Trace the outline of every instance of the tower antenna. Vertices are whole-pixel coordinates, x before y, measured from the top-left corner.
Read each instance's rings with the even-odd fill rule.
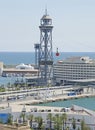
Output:
[[[46,4],[45,11],[45,15],[47,15],[47,6]]]

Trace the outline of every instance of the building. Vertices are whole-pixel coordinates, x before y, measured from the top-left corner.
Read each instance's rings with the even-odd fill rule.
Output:
[[[38,71],[39,73],[38,69],[34,69],[34,67],[33,66],[29,64],[30,65],[27,65],[23,63],[20,64],[13,68],[13,67],[10,68],[6,67],[8,68],[3,68],[2,75],[3,76],[5,77],[10,76],[27,76],[25,77],[30,76],[38,76]]]
[[[51,107],[31,106],[15,105],[13,104],[12,106],[8,108],[2,108],[4,109],[0,110],[0,114],[4,113],[8,113],[8,109],[9,109],[9,113],[11,112],[13,119],[13,121],[22,121],[20,116],[23,111],[25,115],[25,117],[28,117],[30,114],[34,116],[35,117],[33,118],[41,116],[44,121],[45,127],[48,128],[49,128],[49,123],[48,125],[49,120],[47,118],[48,114],[52,113],[52,116],[55,116],[56,114],[60,116],[65,113],[67,116],[67,118],[65,124],[67,127],[68,125],[70,129],[73,129],[72,123],[72,119],[74,119],[76,124],[76,129],[81,128],[81,123],[84,119],[86,126],[88,126],[91,130],[95,130],[95,112],[91,110],[87,109],[86,108],[74,105],[72,107],[68,108],[55,107]],[[33,120],[32,125],[32,127],[37,128],[38,125],[36,121],[35,123],[35,120]],[[55,122],[52,122],[52,127],[53,127]],[[22,122],[17,122],[20,123]],[[5,128],[4,130],[6,130]]]
[[[3,62],[0,62],[0,75],[2,75],[3,67]]]
[[[22,63],[18,65],[17,64],[16,69],[32,69],[33,71],[34,67],[29,64],[30,65],[27,65],[23,63]]]
[[[84,85],[93,84],[95,83],[95,60],[91,59],[88,57],[71,57],[66,59],[56,62],[58,63],[55,63],[54,66],[54,82],[59,85],[66,84],[77,84],[82,85],[80,84]]]

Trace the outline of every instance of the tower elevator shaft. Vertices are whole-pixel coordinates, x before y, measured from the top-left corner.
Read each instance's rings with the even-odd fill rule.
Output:
[[[40,40],[39,55],[39,62],[40,78],[41,80],[40,81],[42,85],[46,85],[50,84],[52,79],[53,63],[53,59],[52,44],[52,31],[53,27],[52,24],[52,20],[49,15],[48,16],[46,12],[45,16],[44,14],[40,21],[40,27],[39,25],[40,31]]]

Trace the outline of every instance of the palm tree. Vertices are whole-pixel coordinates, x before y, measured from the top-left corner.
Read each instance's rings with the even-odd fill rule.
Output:
[[[33,115],[29,115],[28,118],[30,122],[30,127],[32,127],[32,124],[34,117]]]
[[[7,123],[11,125],[12,125],[13,121],[13,116],[10,114],[9,113]]]
[[[23,120],[23,125],[25,122],[25,115],[26,117],[25,113],[22,112],[20,116],[20,118],[24,119]]]
[[[60,114],[57,114],[53,117],[55,130],[61,130],[62,121],[60,116],[58,115]]]
[[[84,118],[81,122],[81,130],[91,130],[90,127],[88,127],[85,123]]]
[[[0,123],[3,124],[3,121],[0,117]]]
[[[53,117],[51,113],[50,112],[47,116],[47,118],[49,121],[49,129],[51,130],[52,128],[52,123]]]
[[[81,130],[90,130],[90,128],[86,125],[84,120],[82,120],[81,123]]]
[[[73,117],[72,122],[72,126],[74,130],[76,129],[76,121]]]
[[[84,130],[85,128],[85,121],[83,119],[81,122],[81,130]]]
[[[63,130],[66,128],[67,115],[68,114],[64,113],[61,115],[62,124],[63,126]],[[65,127],[64,125],[65,123]]]
[[[69,127],[67,125],[66,130],[69,130]]]
[[[80,130],[79,126],[78,129],[79,130]]]
[[[87,126],[86,125],[85,130],[92,130]]]
[[[42,130],[44,126],[43,125],[43,121],[42,117],[38,116],[39,117],[35,117],[35,121],[38,123],[38,130]]]

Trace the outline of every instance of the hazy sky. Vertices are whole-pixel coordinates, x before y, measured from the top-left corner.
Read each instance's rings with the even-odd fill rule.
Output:
[[[39,43],[40,41],[40,32],[39,27],[41,18],[45,12],[45,7],[47,6],[48,13],[52,19],[53,27],[54,25],[53,32],[53,50],[55,51],[58,46],[59,50],[59,51],[66,52],[94,52],[95,50],[95,0],[0,0],[0,51],[30,51],[28,52],[34,51],[34,43]]]

